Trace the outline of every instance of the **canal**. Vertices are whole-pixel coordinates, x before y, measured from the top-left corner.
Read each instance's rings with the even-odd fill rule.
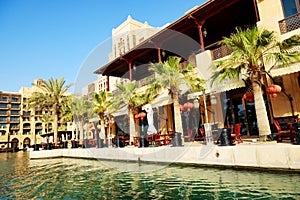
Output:
[[[15,153],[0,153],[0,199],[223,199],[300,199],[300,174],[291,172],[283,172],[247,170],[240,170],[216,168],[164,165],[159,168],[155,165],[142,163],[110,162],[105,161],[77,159],[61,158],[41,160],[30,160],[28,152],[19,152]],[[123,171],[119,169],[130,169]]]

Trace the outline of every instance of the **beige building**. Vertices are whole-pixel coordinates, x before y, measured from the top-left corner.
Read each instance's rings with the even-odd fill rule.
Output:
[[[109,62],[121,56],[137,46],[146,39],[158,32],[161,29],[150,26],[147,22],[142,23],[134,19],[129,15],[125,21],[117,27],[112,30],[112,51],[109,55]],[[129,81],[127,77],[121,77],[111,76],[107,77],[107,76],[98,75],[98,78],[95,84],[96,84],[95,91],[112,91],[116,90],[116,85],[125,82]]]
[[[34,86],[30,88],[26,87],[21,87],[18,93],[12,92],[1,92],[0,95],[0,140],[1,148],[7,148],[7,141],[14,142],[9,145],[10,148],[14,145],[20,149],[28,147],[34,144],[38,144],[50,142],[53,142],[53,136],[51,120],[50,119],[48,123],[44,118],[43,120],[43,115],[48,113],[44,111],[32,110],[26,110],[26,99],[30,97],[33,93],[38,91],[38,87]],[[72,123],[71,122],[64,124],[58,124],[61,126],[60,130],[65,130],[61,132],[61,136],[67,139],[71,136],[65,133],[69,132],[69,134],[72,130]],[[44,81],[41,79],[34,79],[34,85],[39,85]]]

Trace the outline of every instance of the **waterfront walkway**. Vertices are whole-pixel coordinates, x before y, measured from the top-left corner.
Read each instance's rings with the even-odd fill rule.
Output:
[[[119,161],[123,161],[161,163],[170,163],[195,165],[222,166],[240,168],[256,168],[278,170],[287,170],[300,171],[300,145],[296,145],[283,143],[269,143],[245,143],[232,146],[205,145],[193,143],[186,143],[185,146],[177,147],[166,146],[141,148],[134,147],[116,148],[111,148],[61,149],[34,151],[30,151],[30,159],[41,159],[61,157],[75,158],[94,159]]]

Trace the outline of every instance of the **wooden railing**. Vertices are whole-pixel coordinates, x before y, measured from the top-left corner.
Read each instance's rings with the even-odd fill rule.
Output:
[[[281,34],[283,34],[294,30],[300,28],[300,13],[298,13],[296,14],[291,16],[280,21],[279,22],[279,26]]]

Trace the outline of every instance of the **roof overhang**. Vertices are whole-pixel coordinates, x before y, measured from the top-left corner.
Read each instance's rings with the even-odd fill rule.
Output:
[[[93,73],[98,74],[121,77],[129,71],[128,63],[136,59],[141,63],[147,63],[151,60],[156,58],[152,55],[157,55],[157,48],[164,49],[164,44],[175,42],[176,45],[178,35],[183,34],[191,38],[199,43],[199,35],[198,30],[197,23],[204,23],[206,19],[210,18],[215,14],[237,2],[241,0],[210,0],[193,10],[187,13],[182,17],[163,29],[141,43],[130,51],[119,57],[113,60],[95,71]],[[200,43],[199,46],[194,49],[189,49],[191,50],[198,51],[200,48]],[[153,57],[149,59],[149,52]]]

